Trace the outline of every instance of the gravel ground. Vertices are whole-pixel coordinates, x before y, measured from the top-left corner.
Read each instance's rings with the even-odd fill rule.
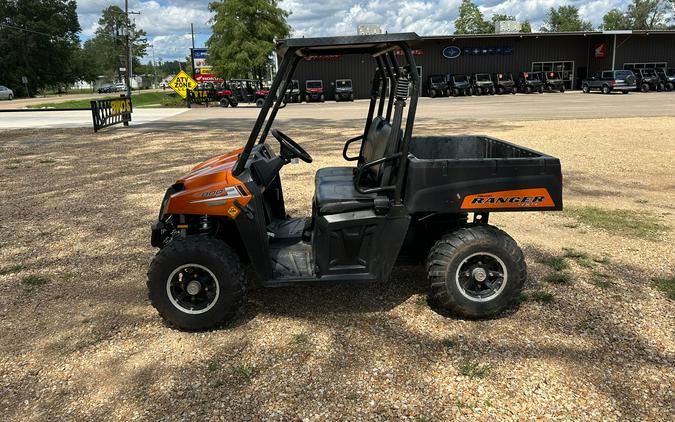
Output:
[[[426,304],[426,278],[420,267],[398,269],[389,283],[295,288],[255,291],[250,295],[244,316],[224,329],[203,333],[183,333],[167,327],[147,301],[144,276],[154,252],[149,245],[149,230],[165,188],[178,176],[203,159],[242,144],[246,133],[223,130],[171,132],[116,128],[94,135],[88,130],[0,131],[0,173],[3,177],[0,227],[4,233],[0,246],[0,403],[3,420],[418,420],[670,420],[675,411],[675,304],[652,286],[651,278],[675,275],[675,178],[675,118],[651,118],[606,120],[465,123],[441,127],[421,124],[415,133],[484,132],[561,157],[564,169],[566,206],[641,211],[660,226],[654,238],[646,240],[585,224],[563,213],[494,214],[492,222],[510,233],[525,250],[530,274],[521,306],[500,318],[487,321],[466,321],[438,314]],[[295,128],[285,128],[315,156],[315,163],[287,166],[282,175],[290,213],[308,214],[314,172],[319,167],[338,164],[343,141],[358,131]],[[576,257],[561,259],[569,279],[564,283],[550,283],[552,256],[562,257],[568,247]]]

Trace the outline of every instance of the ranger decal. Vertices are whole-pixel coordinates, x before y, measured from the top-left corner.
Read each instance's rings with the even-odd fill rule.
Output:
[[[546,188],[534,188],[532,189],[527,189],[493,192],[468,195],[464,197],[461,207],[463,209],[515,208],[529,208],[552,207],[555,205]]]

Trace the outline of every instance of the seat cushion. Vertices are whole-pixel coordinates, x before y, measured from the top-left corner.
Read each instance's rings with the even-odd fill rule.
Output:
[[[375,194],[361,194],[355,190],[351,179],[349,180],[343,180],[321,181],[316,184],[315,196],[314,200],[319,214],[332,214],[360,210],[372,207]]]
[[[315,177],[315,185],[318,186],[320,182],[326,183],[330,181],[340,180],[345,181],[350,181],[354,178],[355,167],[325,167],[327,168],[322,168],[317,171]]]

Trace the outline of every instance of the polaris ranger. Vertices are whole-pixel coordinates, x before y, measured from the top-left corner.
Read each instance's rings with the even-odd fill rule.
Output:
[[[461,95],[466,96],[472,96],[472,88],[471,83],[469,79],[466,75],[460,74],[456,75],[450,75],[448,79],[448,87],[453,96],[456,97]]]
[[[519,91],[523,93],[531,93],[535,92],[542,93],[544,89],[542,80],[539,72],[521,72],[518,78],[516,83]]]
[[[515,82],[511,73],[498,73],[494,75],[494,81],[495,85],[496,93],[500,95],[505,94],[517,94],[517,88]]]
[[[233,92],[230,88],[227,83],[223,83],[215,88],[215,97],[219,102],[222,107],[227,107],[229,106],[234,107],[238,107],[238,102],[236,97]]]
[[[664,85],[654,69],[633,69],[633,73],[635,74],[636,80],[637,89],[642,92],[648,92],[651,90],[660,92],[664,89]]]
[[[307,80],[304,93],[305,101],[309,103],[315,101],[324,102],[325,98],[322,80]]]
[[[474,96],[475,95],[495,95],[495,89],[494,84],[491,79],[490,75],[485,73],[476,73],[471,78],[471,83]]]
[[[297,103],[301,102],[301,94],[300,90],[299,81],[297,80],[292,80],[287,91],[287,95],[288,99],[287,102],[293,103]]]
[[[352,79],[338,79],[335,83],[335,101],[337,102],[342,100],[349,101],[353,101],[354,99],[352,83]]]
[[[660,79],[663,85],[665,91],[672,91],[675,87],[675,69],[657,68],[656,72]]]
[[[437,96],[445,97],[448,96],[448,83],[444,75],[430,75],[427,79],[427,88],[429,97],[434,98]]]
[[[376,71],[362,134],[345,142],[340,155],[351,165],[320,168],[316,173],[311,215],[288,216],[280,170],[296,159],[311,164],[313,156],[291,137],[273,126],[283,100],[268,95],[244,146],[202,162],[170,186],[162,200],[157,221],[152,226],[151,244],[159,249],[150,266],[147,283],[150,301],[164,319],[179,329],[198,330],[213,328],[233,318],[246,302],[246,293],[254,280],[262,287],[335,283],[388,281],[396,262],[410,261],[425,263],[431,304],[467,318],[493,317],[516,303],[527,276],[525,259],[515,240],[488,222],[492,212],[554,211],[563,209],[561,164],[556,158],[494,138],[477,135],[454,135],[412,136],[421,85],[410,44],[420,42],[420,37],[412,33],[279,40],[276,51],[282,60],[270,91],[284,93],[296,68],[306,57],[328,54],[370,55]],[[256,275],[249,279],[246,267]],[[402,59],[394,53],[401,49]]]
[[[556,91],[561,93],[565,93],[565,85],[560,72],[554,71],[541,72],[543,80],[544,86],[544,90],[549,93]]]

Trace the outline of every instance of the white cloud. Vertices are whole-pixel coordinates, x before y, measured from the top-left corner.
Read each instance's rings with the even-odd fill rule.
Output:
[[[293,37],[355,34],[357,25],[364,23],[379,23],[387,32],[414,31],[422,35],[438,35],[454,33],[454,21],[457,17],[460,0],[311,0],[280,0],[280,6],[292,13],[288,19],[293,29]],[[147,32],[149,41],[155,45],[155,56],[167,59],[184,58],[190,45],[190,23],[194,24],[198,40],[202,43],[210,34],[209,20],[212,16],[207,7],[212,0],[129,0],[129,9],[142,13],[134,16],[138,26]],[[578,6],[582,17],[597,26],[602,23],[602,16],[613,7],[624,9],[629,1],[622,0],[477,0],[480,9],[487,18],[496,13],[514,15],[520,20],[530,20],[533,29],[539,30],[550,8],[566,4]],[[124,8],[123,0],[81,0],[77,3],[83,38],[91,37],[94,33],[102,10],[112,4]]]

